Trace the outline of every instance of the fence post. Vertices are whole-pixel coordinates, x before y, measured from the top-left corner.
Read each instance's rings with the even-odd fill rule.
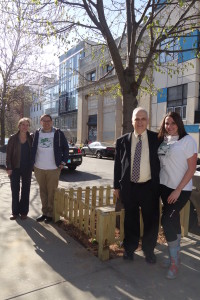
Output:
[[[116,214],[112,212],[114,212],[114,207],[101,207],[96,209],[97,211],[97,237],[98,237],[97,241],[99,246],[98,247],[98,258],[104,261],[109,259],[109,247],[110,243],[112,243],[115,238],[115,222]]]
[[[100,211],[101,210],[97,210],[97,214],[98,222],[97,221],[98,227],[98,258],[104,261],[109,259],[109,248],[108,239],[106,238],[106,234],[108,223],[109,214],[108,216],[107,216]]]
[[[53,216],[53,221],[56,222],[60,220],[60,215],[61,215],[59,207],[62,204],[60,203],[64,203],[65,191],[64,189],[57,188],[55,192],[54,199]]]

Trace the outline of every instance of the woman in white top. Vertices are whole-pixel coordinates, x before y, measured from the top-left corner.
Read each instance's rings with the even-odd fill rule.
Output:
[[[192,177],[196,169],[197,157],[197,146],[195,140],[186,133],[183,122],[179,114],[175,112],[170,112],[164,117],[158,136],[161,142],[158,151],[161,169],[160,172],[160,189],[163,206],[162,218],[161,221],[168,245],[169,253],[169,260],[163,265],[169,267],[167,275],[168,280],[176,278],[180,261],[180,244],[181,236],[180,213],[181,210],[185,205],[189,199],[192,189]]]

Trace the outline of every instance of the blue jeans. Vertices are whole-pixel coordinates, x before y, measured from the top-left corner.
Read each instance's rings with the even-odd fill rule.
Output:
[[[16,215],[20,214],[23,215],[27,215],[29,211],[29,203],[30,189],[32,172],[32,168],[24,170],[18,169],[14,169],[10,177],[12,196],[12,214]],[[20,178],[21,180],[21,198],[20,195]]]

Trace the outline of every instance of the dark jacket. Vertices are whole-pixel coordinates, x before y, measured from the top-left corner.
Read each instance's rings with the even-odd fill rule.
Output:
[[[6,153],[7,151],[6,160],[6,166],[7,170],[12,170],[16,168],[20,168],[20,162],[21,150],[21,146],[19,136],[19,130],[17,133],[10,136],[8,143]],[[27,141],[29,145],[30,151],[30,155],[31,153],[31,149],[32,145],[33,137],[28,131],[27,133]]]
[[[68,158],[69,154],[69,148],[67,140],[64,134],[61,130],[57,128],[53,128],[54,132],[55,130],[54,137],[54,154],[56,166],[59,167],[61,164],[61,162],[67,163]],[[32,162],[34,166],[35,160],[38,144],[39,132],[41,131],[41,127],[40,129],[36,130],[34,137],[32,149]]]
[[[131,156],[131,142],[132,132],[127,134],[126,134],[116,140],[116,152],[114,168],[114,189],[120,189],[121,197],[124,203],[125,198],[129,198],[130,194],[130,187],[131,183],[130,178]],[[159,192],[159,180],[160,164],[157,152],[159,144],[157,133],[147,130],[148,141],[149,145],[149,153],[150,165],[152,185],[157,196]]]

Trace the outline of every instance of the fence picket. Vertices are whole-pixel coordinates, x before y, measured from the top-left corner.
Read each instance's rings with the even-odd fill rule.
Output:
[[[90,191],[91,191],[90,187],[86,187],[85,197],[85,201],[84,216],[84,231],[87,235],[89,232],[89,225],[90,217],[89,219],[90,209],[89,205],[90,195]]]

